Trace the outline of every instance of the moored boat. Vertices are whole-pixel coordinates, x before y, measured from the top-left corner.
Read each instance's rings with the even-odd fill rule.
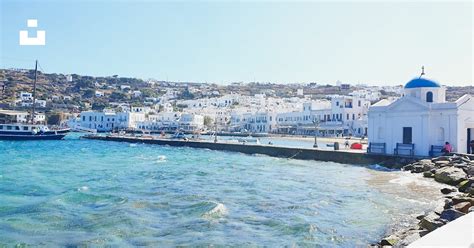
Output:
[[[66,128],[50,128],[45,125],[40,125],[17,123],[13,123],[11,124],[0,124],[0,140],[56,140],[63,139],[70,130]]]
[[[37,71],[38,63],[36,60],[34,77],[32,106],[31,115],[25,112],[6,110],[0,110],[0,140],[58,140],[64,138],[70,130],[69,128],[49,127],[43,123],[45,118],[38,120],[35,110],[36,97],[36,93]]]

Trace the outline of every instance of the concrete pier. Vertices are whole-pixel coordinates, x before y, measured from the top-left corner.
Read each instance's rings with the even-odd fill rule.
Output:
[[[394,156],[374,154],[368,154],[362,151],[345,151],[325,150],[310,148],[300,148],[276,146],[272,145],[250,144],[243,144],[219,142],[199,141],[192,140],[186,141],[182,140],[160,139],[154,137],[110,136],[88,135],[83,137],[89,139],[121,142],[138,143],[186,147],[200,148],[225,151],[238,152],[248,154],[261,154],[276,157],[289,158],[307,160],[329,161],[348,164],[367,165],[379,164],[391,168],[398,168],[413,161],[415,158],[407,158]]]

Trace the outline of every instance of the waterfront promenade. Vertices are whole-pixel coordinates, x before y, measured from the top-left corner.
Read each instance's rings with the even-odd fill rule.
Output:
[[[337,150],[321,149],[301,147],[293,147],[263,144],[244,144],[221,141],[215,142],[207,140],[186,140],[163,139],[152,136],[141,136],[143,137],[111,135],[106,136],[100,135],[88,135],[83,138],[98,140],[150,144],[199,148],[237,152],[248,154],[261,154],[276,157],[290,158],[297,159],[308,160],[329,161],[341,163],[365,165],[382,164],[387,167],[398,168],[414,160],[411,158],[406,158],[387,155],[375,154],[368,154],[363,150]]]

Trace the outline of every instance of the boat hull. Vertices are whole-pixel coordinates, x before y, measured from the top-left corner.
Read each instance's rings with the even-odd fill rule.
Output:
[[[66,136],[69,131],[70,130],[59,130],[57,131],[48,131],[43,133],[39,133],[35,134],[22,132],[0,132],[0,140],[58,140],[62,139]]]

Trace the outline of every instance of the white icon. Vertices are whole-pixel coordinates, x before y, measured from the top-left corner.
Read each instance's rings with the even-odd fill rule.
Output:
[[[26,30],[20,30],[19,35],[19,41],[20,45],[45,45],[46,41],[46,31],[42,30],[37,30],[36,35],[36,37],[29,37],[28,35],[28,31]],[[28,19],[27,22],[27,26],[30,28],[37,28],[38,24],[38,23],[37,19]]]

